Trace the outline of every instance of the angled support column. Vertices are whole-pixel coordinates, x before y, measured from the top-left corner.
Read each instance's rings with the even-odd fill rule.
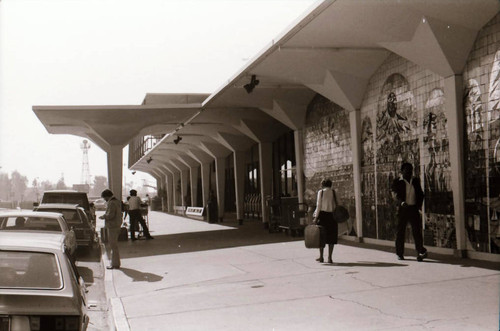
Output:
[[[362,156],[361,151],[361,135],[362,131],[361,122],[361,113],[359,109],[349,112],[350,123],[351,143],[353,170],[354,191],[355,199],[355,206],[356,220],[355,227],[358,238],[363,238],[362,227],[362,210],[361,187],[361,182],[362,178],[361,171],[361,160]]]
[[[204,207],[207,206],[210,188],[210,181],[209,183],[210,175],[210,163],[208,162],[203,162],[205,163],[201,163],[201,167],[202,187],[202,197],[203,201],[202,203]]]
[[[453,194],[457,247],[457,255],[461,257],[466,257],[466,248],[465,215],[465,195],[464,191],[465,187],[464,178],[465,178],[464,165],[464,130],[463,99],[463,80],[462,75],[454,75],[444,78],[444,92],[446,97],[445,104],[445,110],[447,118],[448,126],[449,143],[452,181],[451,184]]]
[[[216,181],[217,197],[219,216],[219,221],[222,223],[225,209],[225,169],[226,167],[225,162],[226,158],[231,152],[229,149],[220,144],[216,144],[206,143],[202,142],[200,146],[200,149],[211,156],[215,159],[216,169]]]
[[[208,202],[209,193],[210,189],[210,184],[209,180],[210,176],[210,164],[213,159],[209,154],[200,150],[188,150],[187,155],[194,159],[201,165],[202,191],[202,206],[205,207]]]
[[[172,178],[172,183],[170,188],[168,188],[172,190],[171,198],[172,208],[172,212],[175,212],[174,207],[180,205],[181,201],[177,193],[177,184],[180,178],[180,171],[176,168],[170,164],[167,164],[163,166],[168,169],[171,174]]]
[[[123,153],[123,147],[118,145],[113,145],[108,149],[107,154],[108,176],[108,183],[109,187],[112,191],[116,198],[120,200],[122,199],[122,191]]]
[[[215,159],[216,167],[216,178],[217,196],[219,221],[222,223],[225,209],[225,171],[226,167],[225,162],[225,157],[219,157]]]
[[[244,217],[244,193],[245,171],[245,153],[241,151],[235,151],[234,154],[235,181],[236,201],[237,219],[239,224],[242,225]]]
[[[260,142],[259,145],[260,174],[261,194],[262,221],[262,222],[268,225],[269,221],[269,212],[266,206],[266,198],[272,194],[272,143],[266,142]]]
[[[304,160],[303,137],[303,130],[299,129],[294,131],[295,156],[296,160],[296,173],[298,202],[303,204],[304,200],[304,192],[305,190],[304,175],[303,171],[304,167]]]
[[[189,168],[179,161],[171,160],[171,164],[180,172],[181,190],[181,196],[180,201],[182,206],[187,206],[187,200],[186,202],[187,194],[187,189],[189,177]]]
[[[180,154],[178,157],[179,160],[189,168],[190,176],[190,188],[191,188],[190,192],[191,206],[198,206],[199,201],[198,203],[197,199],[199,171],[200,164],[197,160],[190,156],[186,154]]]
[[[190,167],[190,174],[191,194],[191,206],[198,206],[197,196],[198,188],[198,181],[199,177],[198,170],[201,167],[198,165],[199,166]]]
[[[174,209],[173,208],[174,204],[173,189],[173,175],[170,171],[166,171],[165,174],[166,185],[167,203],[167,210],[169,213],[173,213]]]

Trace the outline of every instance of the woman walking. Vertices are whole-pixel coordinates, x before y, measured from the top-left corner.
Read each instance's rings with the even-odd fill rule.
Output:
[[[333,263],[332,256],[334,245],[337,244],[338,232],[338,225],[333,216],[333,212],[337,205],[337,201],[335,192],[332,188],[332,181],[329,179],[324,179],[321,183],[322,188],[318,192],[316,209],[313,215],[315,216],[314,223],[324,227],[325,243],[328,244],[328,263]],[[316,260],[320,262],[324,262],[324,254],[323,256],[324,247],[320,247],[320,257]]]

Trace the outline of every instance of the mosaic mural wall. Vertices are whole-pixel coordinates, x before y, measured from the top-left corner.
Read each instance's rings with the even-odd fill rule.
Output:
[[[443,78],[392,53],[371,78],[362,107],[362,176],[363,236],[376,239],[394,240],[396,232],[396,209],[390,188],[393,180],[399,176],[399,170],[402,162],[410,162],[414,167],[414,174],[420,177],[426,194],[425,212],[423,214],[425,244],[430,246],[449,247],[456,247],[452,194],[450,184],[451,180],[447,131],[444,110]],[[412,242],[412,237],[408,228],[407,242]]]
[[[468,248],[483,252],[500,253],[500,231],[499,226],[500,208],[500,66],[500,14],[493,18],[479,33],[466,65],[463,76],[464,80],[465,150],[465,189],[466,199],[465,204],[466,220],[465,224]]]
[[[317,190],[320,188],[320,183],[323,178],[331,178],[340,203],[347,207],[352,218],[355,219],[355,208],[350,127],[348,112],[336,104],[317,94],[308,106],[304,131],[304,169],[306,190],[305,195],[305,201],[309,204],[315,204]],[[350,233],[355,234],[352,227]]]

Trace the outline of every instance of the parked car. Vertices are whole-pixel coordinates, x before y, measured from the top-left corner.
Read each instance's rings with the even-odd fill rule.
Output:
[[[98,236],[94,226],[88,218],[83,208],[78,206],[77,204],[41,204],[33,209],[36,211],[52,212],[61,213],[66,221],[69,228],[75,232],[77,247],[93,248],[98,245]]]
[[[107,204],[107,203],[104,199],[100,198],[98,199],[97,199],[93,202],[95,210],[102,211],[106,210]]]
[[[20,241],[11,235],[15,233],[0,232],[0,330],[36,330],[40,331],[49,330],[86,331],[89,321],[86,304],[86,290],[84,281],[79,275],[76,267],[67,254],[61,250],[58,243],[48,240],[31,241],[33,240]],[[29,239],[29,233],[23,234]]]
[[[95,226],[96,221],[95,210],[90,205],[87,194],[88,193],[71,190],[52,190],[50,191],[46,191],[44,192],[41,200],[41,204],[54,203],[77,204],[84,209],[88,217]]]
[[[40,212],[21,210],[17,210],[19,211],[0,212],[0,232],[18,232],[29,233],[32,238],[37,238],[37,234],[53,234],[54,238],[59,238],[58,242],[62,241],[64,244],[70,255],[74,255],[77,245],[75,232],[69,228],[61,213]]]

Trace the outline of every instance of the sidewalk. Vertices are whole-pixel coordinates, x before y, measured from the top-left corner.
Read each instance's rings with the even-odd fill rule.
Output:
[[[333,265],[316,263],[317,250],[305,249],[302,238],[294,238],[281,233],[269,234],[258,221],[247,221],[240,227],[235,221],[213,224],[157,212],[149,212],[150,231],[156,240],[129,242],[120,242],[122,269],[105,271],[106,294],[111,303],[117,330],[401,330],[499,330],[499,289],[500,273],[497,265],[447,257],[442,260],[429,259],[421,263],[410,257],[404,261],[398,261],[394,253],[367,248],[350,243],[335,245]]]

